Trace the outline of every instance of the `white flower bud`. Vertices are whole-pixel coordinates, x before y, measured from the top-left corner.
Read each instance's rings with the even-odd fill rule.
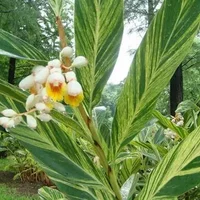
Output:
[[[64,47],[60,53],[62,57],[66,57],[71,58],[73,55],[73,49],[70,47],[65,47],[65,49]]]
[[[36,110],[37,110],[41,112],[50,112],[50,110],[46,104],[41,102],[38,103],[37,102],[35,106]]]
[[[47,101],[49,98],[47,93],[46,88],[43,88],[42,93],[41,91],[42,99],[43,101]]]
[[[184,121],[182,120],[178,122],[175,124],[178,126],[183,126],[184,125]]]
[[[78,80],[76,78],[76,74],[72,71],[70,71],[64,74],[67,81],[68,82],[69,82],[73,80]]]
[[[36,95],[33,94],[29,95],[26,101],[26,110],[29,110],[34,107],[36,102],[35,101],[35,96]]]
[[[33,76],[34,76],[46,67],[42,66],[36,66],[32,69],[32,72]]]
[[[40,71],[35,75],[35,79],[34,79],[36,83],[43,84],[45,83],[49,75],[49,70],[47,67],[45,68]]]
[[[7,117],[12,117],[18,114],[13,110],[11,109],[6,109],[2,111],[1,114]]]
[[[35,129],[37,127],[37,123],[36,119],[32,116],[30,115],[26,115],[27,125],[31,128]]]
[[[4,127],[8,122],[9,122],[10,118],[6,117],[0,117],[0,125]]]
[[[166,129],[164,132],[164,134],[167,138],[174,139],[177,137],[177,134],[169,129]]]
[[[32,87],[33,87],[35,82],[34,81],[34,76],[32,75],[30,75],[21,80],[19,84],[19,88],[23,89],[21,90],[26,90],[31,88]]]
[[[85,66],[89,64],[88,63],[87,59],[83,56],[79,56],[75,58],[71,66],[73,67],[80,68]]]
[[[59,59],[55,59],[53,60],[48,62],[48,67],[53,68],[60,68],[61,67],[61,63]]]
[[[47,122],[51,120],[52,120],[52,118],[49,114],[43,113],[37,116],[41,121]]]
[[[7,129],[15,127],[15,123],[14,119],[11,118],[8,122],[4,124],[4,127],[7,131]]]
[[[65,106],[61,103],[56,102],[54,103],[54,107],[57,111],[61,112],[65,112]]]
[[[55,73],[55,72],[62,73],[62,72],[61,68],[53,68],[50,70],[50,74]]]
[[[76,96],[83,92],[82,88],[80,84],[81,83],[79,83],[76,81],[70,81],[67,85],[67,91],[68,95],[72,96]]]

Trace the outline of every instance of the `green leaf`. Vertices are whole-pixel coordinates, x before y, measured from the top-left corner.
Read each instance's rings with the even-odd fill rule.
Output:
[[[92,109],[100,100],[102,91],[112,71],[117,59],[123,31],[123,0],[100,0],[102,1],[94,0],[75,0],[75,33],[76,55],[79,56],[85,56],[89,62],[88,66],[81,69],[76,70],[78,79],[83,87],[85,99],[84,102],[86,107],[89,114],[91,114]]]
[[[195,103],[190,100],[186,100],[182,102],[178,105],[176,112],[184,113],[185,112],[193,110],[196,111],[200,111],[200,109]]]
[[[150,26],[141,44],[136,53],[122,91],[118,101],[113,123],[111,153],[112,151],[111,159],[115,158],[118,151],[125,145],[134,138],[147,122],[151,118],[151,114],[160,93],[168,83],[174,72],[186,55],[192,44],[198,28],[200,20],[200,0],[165,0],[161,8],[155,17]]]
[[[6,82],[2,80],[0,80],[0,95],[2,95],[4,97],[8,97],[17,101],[18,102],[25,104],[26,99],[27,97],[26,93],[22,92],[19,88]]]
[[[189,134],[187,130],[183,128],[178,126],[172,122],[170,121],[172,120],[170,120],[164,116],[159,112],[158,111],[154,111],[153,114],[159,121],[158,122],[159,124],[165,128],[169,128],[170,129],[174,132],[178,134],[180,137],[181,138],[183,139]]]
[[[149,177],[146,184],[138,198],[138,200],[153,200],[158,198],[162,199],[167,198],[177,197],[200,183],[200,172],[199,174],[200,166],[200,137],[199,130],[200,132],[200,127],[199,127],[194,131],[181,143],[177,146],[173,148],[159,164]]]
[[[15,36],[1,29],[0,30],[0,55],[2,55],[14,58],[23,59],[33,61],[42,64],[46,64],[47,62],[47,58],[39,51],[34,47],[26,42]]]
[[[134,193],[136,190],[137,183],[139,179],[139,175],[137,174],[135,175],[131,175],[122,186],[121,188],[121,192],[123,199],[124,200],[130,200],[133,198],[131,198]]]
[[[63,0],[48,0],[49,3],[56,16],[61,16],[62,15],[63,5]]]
[[[65,155],[60,151],[45,138],[38,134],[37,132],[30,129],[26,127],[20,126],[17,127],[11,130],[12,135],[16,138],[32,153],[39,163],[42,163],[43,166],[47,167],[46,171],[48,171],[50,175],[51,174],[57,174],[61,176],[65,177],[66,180],[70,180],[75,183],[80,183],[88,185],[92,184],[93,185],[99,185],[98,181],[93,178],[79,166],[77,165]]]
[[[65,198],[65,197],[62,193],[55,189],[53,189],[49,187],[43,187],[39,189],[38,192],[39,195],[41,200],[67,200],[67,198]]]

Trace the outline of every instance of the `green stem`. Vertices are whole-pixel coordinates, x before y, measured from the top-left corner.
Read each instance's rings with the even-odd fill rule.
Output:
[[[79,108],[79,110],[90,131],[94,142],[93,146],[96,153],[100,159],[100,162],[104,169],[108,177],[108,178],[110,185],[116,196],[116,199],[118,200],[122,200],[122,199],[119,186],[118,185],[116,176],[113,168],[110,166],[109,165],[106,158],[105,152],[104,152],[101,144],[102,144],[98,135],[96,129],[92,120],[92,119],[89,118],[83,107],[83,105],[80,105]]]

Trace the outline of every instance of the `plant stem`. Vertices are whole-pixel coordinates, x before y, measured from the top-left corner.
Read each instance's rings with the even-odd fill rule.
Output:
[[[119,186],[118,185],[116,176],[114,170],[111,166],[109,166],[105,153],[102,147],[100,139],[98,135],[92,119],[88,116],[82,104],[81,104],[78,109],[84,121],[87,125],[88,129],[90,130],[93,141],[93,146],[95,151],[97,155],[100,159],[100,162],[104,169],[108,177],[109,182],[112,189],[116,196],[116,199],[118,200],[122,200],[122,199]],[[61,46],[61,48],[63,48],[67,45],[64,28],[61,19],[61,17],[57,16],[56,19],[57,24],[58,28],[59,35]],[[71,63],[70,59],[67,59],[65,62],[66,67],[70,67]]]
[[[108,177],[108,178],[110,185],[116,196],[116,199],[118,200],[122,200],[122,199],[119,186],[118,185],[116,176],[113,168],[108,164],[105,153],[102,148],[100,139],[95,128],[93,121],[89,117],[85,111],[85,110],[83,107],[83,105],[80,105],[79,108],[79,110],[90,131],[94,142],[94,149],[96,153],[100,159],[100,162],[104,169]]]
[[[34,108],[30,110],[29,111],[17,114],[17,116],[22,116],[36,111],[36,109]]]
[[[62,49],[67,46],[67,42],[65,34],[64,25],[63,27],[62,21],[60,16],[56,16],[56,21],[58,29],[59,36],[60,40],[61,49]],[[67,68],[71,66],[71,62],[70,58],[66,57],[64,61],[65,61],[65,65]]]

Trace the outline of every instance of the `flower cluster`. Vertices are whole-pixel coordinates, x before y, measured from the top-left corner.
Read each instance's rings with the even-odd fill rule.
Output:
[[[173,122],[175,125],[180,127],[184,125],[184,119],[182,115],[180,114],[182,113],[176,113],[174,118],[173,116],[171,122]],[[164,133],[166,137],[171,139],[174,140],[179,138],[177,133],[176,133],[168,128],[167,128]]]
[[[6,109],[0,113],[4,116],[0,118],[0,125],[7,129],[14,127],[19,124],[22,120],[22,116],[25,116],[27,124],[30,128],[37,128],[37,122],[35,117],[39,118],[42,121],[49,122],[52,118],[50,112],[53,108],[61,112],[65,112],[65,107],[62,103],[63,101],[71,106],[76,107],[81,103],[84,97],[82,88],[80,84],[77,80],[75,72],[74,73],[73,68],[80,68],[87,65],[88,63],[87,59],[83,56],[79,56],[74,59],[71,64],[71,59],[73,55],[73,51],[71,47],[65,47],[60,53],[60,59],[57,59],[49,61],[46,67],[42,66],[35,66],[32,70],[31,74],[23,79],[19,84],[19,87],[23,90],[29,90],[30,94],[26,101],[26,112],[22,113],[17,113],[11,109]],[[69,60],[71,65],[68,67],[65,66],[65,60]]]

